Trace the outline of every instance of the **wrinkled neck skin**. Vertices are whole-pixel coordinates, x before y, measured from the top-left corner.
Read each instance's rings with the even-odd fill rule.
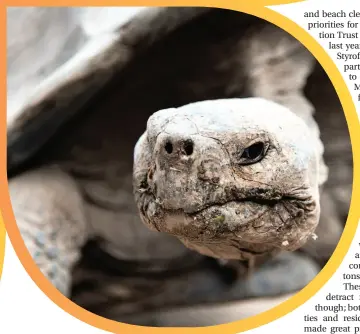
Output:
[[[247,260],[254,256],[259,256],[284,250],[293,251],[301,247],[313,233],[319,221],[319,155],[315,148],[315,139],[304,122],[288,109],[273,102],[256,98],[243,99],[232,99],[198,102],[178,108],[159,111],[149,118],[146,131],[139,140],[135,148],[133,181],[135,198],[142,220],[149,228],[176,236],[189,248],[214,258]],[[258,142],[264,146],[263,155],[254,160],[247,159],[247,149]]]

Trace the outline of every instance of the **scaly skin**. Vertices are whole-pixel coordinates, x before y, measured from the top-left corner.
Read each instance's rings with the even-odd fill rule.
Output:
[[[70,292],[71,276],[71,270],[80,257],[81,248],[86,240],[88,231],[82,195],[78,186],[71,177],[56,167],[45,167],[24,173],[9,181],[9,189],[14,213],[22,236],[27,247],[35,262],[43,273],[54,285],[60,291],[67,296]]]

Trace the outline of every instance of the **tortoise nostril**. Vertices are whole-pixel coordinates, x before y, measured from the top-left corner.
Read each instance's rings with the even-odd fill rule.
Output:
[[[193,154],[194,146],[194,145],[193,141],[189,139],[185,140],[174,141],[173,139],[168,139],[165,143],[164,148],[167,154],[172,154],[176,148],[176,150],[180,149],[179,155],[180,154],[181,154],[189,156]]]
[[[184,142],[184,150],[186,154],[186,155],[190,156],[193,152],[193,142],[190,140],[188,140]]]
[[[172,143],[168,141],[167,143],[166,141],[165,148],[165,149],[168,154],[171,154],[173,151],[173,147]]]

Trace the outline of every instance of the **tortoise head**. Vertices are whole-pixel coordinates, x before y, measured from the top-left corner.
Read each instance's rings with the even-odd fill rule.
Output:
[[[304,122],[289,110],[277,104],[263,99],[251,98],[247,99],[230,99],[198,102],[178,108],[159,111],[149,118],[146,131],[139,140],[135,148],[134,177],[135,198],[142,219],[150,228],[177,236],[186,246],[207,255],[224,258],[243,259],[255,254],[262,254],[282,249],[292,251],[302,246],[314,231],[319,221],[319,157],[314,144],[314,139]]]

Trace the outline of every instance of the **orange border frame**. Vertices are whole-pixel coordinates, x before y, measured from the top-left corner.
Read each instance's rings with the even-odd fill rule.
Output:
[[[42,274],[30,256],[20,235],[11,206],[8,190],[6,164],[1,165],[1,177],[5,186],[0,191],[0,201],[6,228],[17,255],[28,273],[41,290],[55,303],[64,310],[80,320],[100,329],[116,333],[157,333],[164,332],[180,333],[185,330],[189,333],[236,333],[249,330],[260,326],[279,318],[292,311],[313,296],[331,277],[341,263],[349,248],[355,233],[360,216],[360,207],[355,207],[354,203],[360,202],[359,175],[360,151],[360,124],[353,101],[343,77],[325,50],[303,29],[291,20],[264,6],[298,2],[298,1],[265,0],[255,1],[251,3],[241,3],[228,0],[222,1],[218,0],[182,1],[174,0],[170,6],[198,6],[230,9],[250,14],[266,20],[289,32],[309,49],[321,64],[329,76],[340,98],[345,114],[351,137],[354,164],[353,185],[353,194],[348,219],[341,239],[332,257],[320,273],[305,288],[285,302],[267,311],[252,317],[228,324],[198,328],[156,328],[135,326],[116,322],[93,314],[78,306],[62,295]],[[2,21],[6,23],[6,6],[28,6],[36,4],[36,6],[54,6],[54,3],[48,0],[10,0],[0,10]],[[94,0],[70,0],[61,3],[61,6],[119,6],[118,2],[114,0],[108,0],[101,4]],[[130,0],[120,6],[169,6],[168,1],[160,0],[148,1]],[[2,112],[0,126],[2,152],[2,160],[6,162],[6,115]],[[1,55],[1,71],[6,74],[5,43],[1,43],[4,49]],[[5,41],[6,26],[1,24],[1,39]],[[6,84],[4,81],[3,98],[4,102],[6,98]]]

